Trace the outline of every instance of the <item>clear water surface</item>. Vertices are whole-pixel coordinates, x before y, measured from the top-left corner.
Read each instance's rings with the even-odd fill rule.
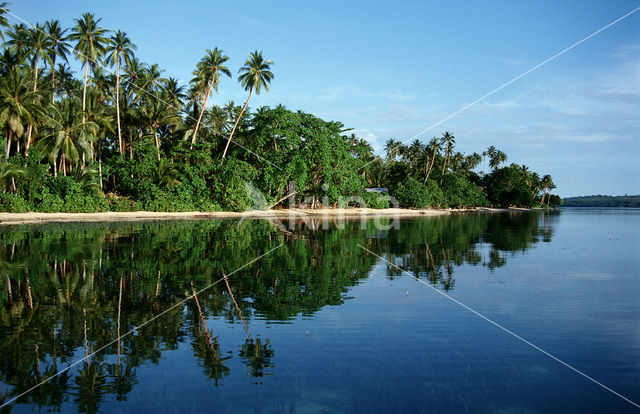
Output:
[[[640,396],[640,209],[565,209],[559,212],[453,216],[401,220],[399,228],[381,229],[372,221],[274,223],[266,220],[223,220],[96,224],[56,224],[0,227],[0,402],[6,404],[0,412],[227,412],[231,413],[450,412],[639,412],[633,405],[433,290],[443,292],[638,404]],[[409,272],[402,272],[376,255]]]

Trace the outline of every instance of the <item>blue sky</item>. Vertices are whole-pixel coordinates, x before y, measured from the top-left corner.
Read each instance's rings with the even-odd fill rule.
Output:
[[[137,55],[146,63],[159,63],[166,75],[189,81],[194,66],[207,48],[220,47],[230,56],[229,66],[235,74],[249,52],[258,49],[274,61],[275,78],[269,91],[253,98],[249,106],[285,104],[289,108],[340,121],[381,150],[388,137],[403,141],[639,6],[640,1],[509,1],[385,2],[363,1],[283,2],[139,1],[88,2],[71,0],[19,0],[8,5],[11,12],[33,23],[56,18],[69,28],[82,12],[90,11],[101,17],[104,28],[125,30],[138,48]],[[592,194],[640,194],[640,10],[634,14],[419,137],[425,142],[449,129],[456,137],[458,151],[480,152],[492,144],[507,153],[510,161],[529,165],[535,172],[552,174],[561,196]],[[218,94],[212,98],[214,103],[243,102],[247,96],[234,79],[223,79]]]

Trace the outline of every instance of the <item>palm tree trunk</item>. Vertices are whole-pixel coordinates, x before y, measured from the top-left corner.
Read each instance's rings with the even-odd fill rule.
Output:
[[[204,102],[201,109],[194,131],[192,138],[190,149],[193,149],[193,145],[195,144],[197,134],[201,120],[206,109],[206,104],[210,93],[211,87],[209,86],[205,95]]]
[[[436,150],[434,149],[432,158],[424,183],[426,184],[430,175],[434,162],[436,154]]]
[[[116,105],[117,121],[118,137],[118,141],[119,151],[122,156],[123,151],[121,133],[120,115],[119,106],[119,85],[120,59],[118,54],[117,61],[116,84]]]
[[[154,135],[155,143],[157,150],[157,157],[159,161],[161,159],[160,154],[160,150],[158,138],[157,133],[157,132],[154,128]]]
[[[8,131],[8,135],[5,152],[6,157],[4,158],[7,160],[9,159],[10,151],[10,147],[12,139],[13,132],[9,127]]]
[[[86,107],[86,89],[87,85],[88,67],[88,57],[85,61],[85,69],[84,78],[83,89],[82,110],[83,112],[82,123],[84,126],[85,120],[85,116],[84,112]]]
[[[546,196],[546,189],[544,189],[543,194],[543,195],[540,202],[540,206],[544,205],[544,201]]]
[[[225,157],[230,143],[237,126],[247,106],[251,96],[252,95],[253,87],[250,90],[249,96],[248,97],[238,117],[237,118],[233,128],[231,132],[223,153],[222,159],[224,160]]]
[[[55,102],[55,95],[56,91],[55,84],[55,66],[56,56],[55,53],[52,60],[51,70],[51,74],[52,94],[52,104],[56,103]]]
[[[25,158],[28,154],[28,150],[29,150],[32,132],[33,126],[30,124],[28,127],[26,144],[25,149]],[[35,62],[35,66],[34,85],[33,92],[36,92],[37,90],[38,70],[38,66],[39,62],[37,57],[36,56]]]

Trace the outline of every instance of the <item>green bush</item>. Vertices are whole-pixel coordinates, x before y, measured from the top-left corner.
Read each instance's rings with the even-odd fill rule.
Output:
[[[365,192],[363,195],[363,199],[367,207],[377,209],[382,209],[389,208],[390,204],[389,205],[389,200],[390,196],[386,194],[382,194],[375,192]]]
[[[392,194],[398,201],[401,207],[418,208],[423,208],[438,205],[438,201],[432,192],[430,192],[428,187],[413,177],[408,177],[402,181],[393,189]]]
[[[18,195],[13,193],[4,193],[0,195],[0,207],[2,211],[14,213],[25,213],[31,211],[29,203],[24,199]]]

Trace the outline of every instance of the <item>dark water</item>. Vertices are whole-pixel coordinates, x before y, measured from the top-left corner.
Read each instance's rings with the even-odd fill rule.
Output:
[[[6,404],[0,412],[64,411],[101,412],[229,412],[233,413],[428,412],[638,412],[638,408],[435,291],[443,292],[631,400],[640,403],[640,210],[568,209],[561,212],[458,216],[402,220],[398,229],[381,230],[372,222],[274,224],[267,221],[206,221],[121,224],[60,224],[0,228],[0,402]],[[376,254],[409,271],[408,275],[378,258]]]

